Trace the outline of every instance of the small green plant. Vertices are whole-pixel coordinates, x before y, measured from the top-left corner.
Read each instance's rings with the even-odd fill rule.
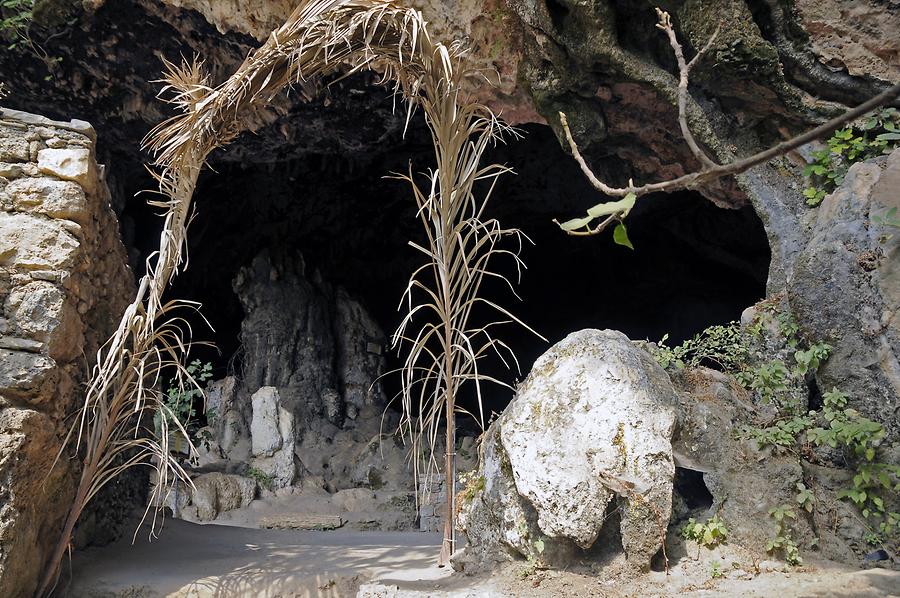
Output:
[[[166,393],[164,404],[165,408],[156,413],[154,417],[155,431],[158,438],[161,434],[162,426],[161,417],[168,417],[170,422],[175,420],[186,430],[191,441],[195,443],[201,442],[208,443],[210,438],[206,435],[200,433],[201,426],[197,418],[197,402],[203,400],[204,392],[199,385],[207,381],[212,377],[212,365],[195,360],[185,367],[185,371],[197,383],[188,387],[176,385],[174,381],[170,381]]]
[[[246,477],[255,480],[259,486],[271,491],[274,486],[274,478],[270,475],[255,467],[250,467],[246,473]]]
[[[835,388],[823,394],[823,415],[828,427],[811,428],[807,433],[808,441],[818,446],[825,445],[843,450],[847,463],[855,467],[856,472],[852,479],[852,486],[841,491],[838,497],[848,499],[858,507],[864,518],[876,517],[879,521],[879,531],[887,535],[893,534],[900,522],[900,514],[886,509],[884,492],[900,492],[900,466],[875,461],[877,447],[886,435],[883,426],[862,416],[854,410],[847,408],[848,396]]]
[[[718,579],[724,577],[724,574],[721,568],[721,563],[715,560],[710,563],[711,570],[710,573],[710,577],[713,579]]]
[[[795,446],[800,435],[807,431],[813,422],[812,416],[807,415],[783,418],[766,427],[744,426],[737,433],[739,438],[755,440],[759,447],[772,446],[780,448],[789,448]]]
[[[790,371],[783,361],[777,359],[766,362],[755,367],[746,369],[736,373],[735,377],[741,386],[758,394],[763,403],[771,403],[780,395],[788,391],[788,384],[790,377]]]
[[[823,201],[824,197],[842,183],[851,165],[889,152],[900,145],[900,118],[896,109],[889,107],[875,112],[858,126],[839,129],[826,141],[827,148],[812,152],[813,161],[804,168],[804,175],[810,179],[810,186],[805,189],[803,193],[809,206],[816,207]]]
[[[802,376],[810,372],[815,372],[819,367],[828,357],[832,350],[832,346],[826,343],[818,343],[811,346],[806,350],[797,350],[794,356],[797,363],[794,370],[797,375]]]
[[[738,368],[748,357],[747,345],[741,334],[740,326],[736,321],[725,325],[711,326],[680,345],[671,348],[666,343],[670,335],[665,334],[651,351],[654,357],[663,368],[673,367],[680,370],[697,367],[701,365],[713,365],[724,371]]]
[[[708,519],[706,523],[700,523],[691,517],[681,530],[681,534],[683,538],[697,542],[701,546],[712,548],[727,541],[728,530],[719,517],[715,514],[712,518]]]
[[[464,485],[464,488],[460,495],[459,501],[463,504],[471,503],[485,488],[485,477],[477,473],[477,470],[461,476],[461,481]]]
[[[796,496],[796,501],[799,507],[811,513],[813,511],[815,503],[815,497],[811,490],[806,487],[804,483],[798,482],[796,486],[798,493]]]
[[[14,50],[19,44],[28,42],[28,33],[33,20],[33,0],[0,0],[0,33],[7,43],[7,49]]]
[[[767,552],[774,553],[782,552],[785,560],[789,565],[796,566],[801,565],[803,561],[798,547],[793,539],[792,531],[789,522],[796,518],[796,513],[790,505],[780,505],[769,510],[769,514],[776,522],[776,536],[768,541],[766,547]]]
[[[880,226],[900,229],[900,217],[898,217],[898,207],[892,207],[881,213],[873,215],[871,219],[873,223]],[[885,243],[893,237],[893,233],[884,233],[879,239],[880,243]]]

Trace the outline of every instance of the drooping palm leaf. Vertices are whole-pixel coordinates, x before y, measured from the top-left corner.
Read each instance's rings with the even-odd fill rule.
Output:
[[[487,108],[470,100],[462,90],[461,81],[476,74],[465,70],[461,43],[445,45],[432,40],[420,11],[385,0],[303,0],[285,23],[224,82],[213,86],[200,60],[166,65],[163,93],[179,113],[152,130],[144,144],[156,157],[153,171],[162,198],[150,203],[166,211],[158,252],[150,259],[135,298],[123,316],[117,332],[99,352],[89,388],[69,442],[80,450],[84,464],[78,489],[58,544],[47,566],[40,593],[51,592],[74,527],[87,502],[105,484],[129,467],[150,463],[157,468],[160,490],[175,478],[190,481],[168,451],[166,430],[158,443],[140,435],[140,414],[164,409],[154,383],[162,367],[174,366],[185,383],[192,383],[182,365],[187,346],[168,315],[163,293],[182,265],[191,201],[200,171],[211,151],[233,140],[244,129],[248,115],[290,85],[316,81],[325,74],[371,69],[381,73],[383,82],[407,101],[408,118],[420,108],[433,135],[437,168],[430,175],[430,189],[424,192],[413,182],[414,193],[429,240],[429,266],[419,271],[410,288],[425,289],[433,282],[436,301],[425,305],[437,318],[416,334],[403,379],[406,429],[418,445],[423,435],[434,444],[442,407],[452,427],[456,391],[464,382],[482,379],[476,363],[486,352],[509,350],[489,333],[490,325],[472,329],[467,322],[477,302],[500,310],[504,320],[515,320],[501,308],[477,295],[485,276],[500,276],[490,271],[491,257],[501,255],[496,243],[508,235],[521,239],[519,231],[504,229],[494,220],[481,221],[485,199],[477,200],[473,191],[477,180],[493,180],[507,169],[499,166],[478,166],[483,153],[504,127]],[[414,410],[413,395],[417,383],[423,386]],[[405,319],[400,331],[408,330],[411,320]],[[437,341],[435,353],[425,346]],[[448,539],[452,543],[452,522]]]

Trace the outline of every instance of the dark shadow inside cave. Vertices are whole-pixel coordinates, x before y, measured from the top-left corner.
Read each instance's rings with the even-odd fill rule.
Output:
[[[490,158],[513,167],[516,174],[503,176],[492,198],[489,211],[505,225],[520,227],[534,242],[521,252],[527,266],[518,289],[522,302],[497,286],[484,289],[553,343],[572,332],[586,327],[619,329],[633,339],[657,340],[667,333],[673,343],[689,337],[708,326],[737,319],[743,309],[764,296],[770,254],[762,223],[751,208],[722,209],[693,192],[645,197],[627,220],[635,251],[612,243],[611,232],[588,238],[566,236],[551,220],[573,217],[600,199],[546,126],[526,126],[523,139],[496,148]],[[195,196],[197,214],[189,232],[190,267],[177,278],[171,296],[199,301],[213,328],[218,354],[198,352],[202,359],[214,361],[219,375],[239,356],[239,334],[243,311],[231,284],[238,270],[263,250],[302,253],[309,273],[317,270],[328,283],[343,287],[366,307],[388,336],[402,315],[396,310],[411,271],[422,262],[407,242],[423,238],[407,183],[386,177],[392,172],[427,169],[432,151],[426,130],[416,125],[401,143],[379,147],[359,158],[315,154],[274,163],[223,163],[204,175]],[[534,360],[550,346],[524,330],[508,327],[505,336],[518,355],[523,372],[492,372],[507,380],[523,379]],[[487,411],[501,411],[511,398],[509,389],[494,388],[487,391]],[[384,379],[388,397],[399,388],[396,376]]]

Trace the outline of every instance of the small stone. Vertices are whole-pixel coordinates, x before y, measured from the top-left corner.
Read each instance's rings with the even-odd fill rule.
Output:
[[[0,177],[3,177],[9,180],[17,179],[23,175],[23,169],[21,165],[16,164],[4,163],[0,163]]]
[[[41,387],[48,381],[52,382],[52,377],[57,368],[54,361],[42,355],[35,353],[3,349],[0,353],[0,394],[12,393],[17,394],[27,393],[33,395],[39,392]]]
[[[7,162],[27,162],[29,159],[29,144],[26,139],[19,137],[4,136],[0,138],[0,161]]]
[[[67,147],[67,142],[61,138],[56,137],[46,140],[46,145],[50,148],[57,149],[61,149]]]
[[[29,272],[29,276],[34,280],[38,280],[52,282],[60,282],[62,279],[62,272],[51,270],[36,270]]]
[[[28,214],[0,212],[0,266],[20,268],[24,270],[59,270],[71,268],[76,253],[80,245],[77,239],[63,226],[62,221],[54,221]],[[77,224],[69,223],[77,227]]]
[[[29,142],[29,161],[33,162],[38,160],[38,156],[40,151],[45,147],[41,141],[35,140]]]
[[[82,148],[74,149],[45,149],[40,151],[38,155],[38,168],[43,172],[57,177],[64,180],[69,180],[77,182],[86,190],[91,191],[94,186],[94,174],[92,168],[91,154],[90,150]]]
[[[22,351],[34,353],[39,353],[44,343],[30,339],[5,336],[0,336],[0,349],[6,349],[14,351]]]

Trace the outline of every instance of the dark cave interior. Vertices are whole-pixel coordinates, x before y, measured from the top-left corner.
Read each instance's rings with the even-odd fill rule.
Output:
[[[657,340],[665,334],[677,343],[710,325],[738,319],[742,310],[764,296],[770,254],[762,223],[750,207],[723,210],[694,192],[645,197],[635,208],[627,221],[634,250],[613,244],[611,230],[597,237],[582,238],[565,235],[551,220],[573,217],[600,199],[548,127],[524,126],[523,138],[495,148],[489,159],[512,166],[516,174],[501,177],[488,210],[506,226],[519,227],[533,242],[521,251],[526,267],[518,290],[521,302],[503,288],[487,286],[485,290],[554,344],[571,332],[588,327],[620,329],[631,338]],[[170,296],[200,302],[214,333],[195,325],[195,340],[213,340],[217,349],[196,348],[195,357],[215,363],[217,378],[234,368],[243,311],[231,284],[238,270],[262,250],[303,253],[308,273],[317,270],[326,282],[344,287],[365,306],[389,336],[402,316],[397,307],[411,272],[422,262],[407,241],[423,239],[407,182],[389,178],[392,172],[427,169],[432,151],[426,129],[417,124],[402,138],[353,156],[312,153],[274,162],[255,163],[249,160],[214,162],[199,184],[195,198],[196,215],[189,230],[189,267],[177,277]],[[534,360],[551,345],[520,328],[508,326],[503,337],[517,353],[522,373],[505,371],[499,364],[488,364],[489,371],[510,382],[524,378]],[[133,232],[131,246],[146,255],[157,239],[153,227],[142,224]],[[496,388],[486,393],[487,410],[501,411],[512,397],[508,389]],[[400,380],[384,379],[389,397],[398,389]],[[151,220],[132,208],[130,218],[143,223]],[[389,352],[388,370],[400,364],[395,353]],[[463,397],[465,407],[474,397]]]

